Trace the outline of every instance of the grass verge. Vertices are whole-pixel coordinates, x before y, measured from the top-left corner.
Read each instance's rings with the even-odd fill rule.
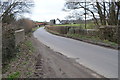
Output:
[[[32,28],[32,32],[33,32],[40,28],[40,27],[44,27],[42,26],[38,27]]]
[[[80,39],[85,40],[91,41],[95,43],[99,42],[107,45],[113,46],[114,47],[119,45],[117,43],[106,40],[102,40],[98,37],[90,36],[86,36],[78,34],[66,34],[67,36]]]
[[[20,74],[20,72],[15,72],[11,74],[7,77],[10,78],[19,78]]]
[[[56,35],[65,37],[70,38],[81,41],[93,44],[101,46],[110,48],[114,49],[118,49],[118,44],[107,40],[102,40],[98,37],[91,36],[87,36],[78,34],[60,34],[57,32],[46,29],[47,31],[51,33]]]
[[[15,57],[11,59],[10,63],[5,67],[3,69],[4,73],[2,75],[3,78],[25,78],[32,77],[34,75],[35,69],[35,65],[36,63],[34,55],[36,54],[33,54],[35,50],[35,48],[33,46],[31,41],[29,37],[27,37],[25,41],[19,45],[17,49],[18,49],[18,52],[17,52]]]

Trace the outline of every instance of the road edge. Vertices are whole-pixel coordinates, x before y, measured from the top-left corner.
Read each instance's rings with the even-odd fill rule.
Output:
[[[62,34],[57,33],[53,31],[49,30],[46,28],[44,28],[46,31],[54,35],[55,35],[68,38],[80,41],[85,42],[91,44],[96,45],[107,48],[118,50],[120,50],[120,46],[117,46],[117,47],[105,44],[99,42],[95,42],[88,40],[86,40],[78,38],[72,37]]]

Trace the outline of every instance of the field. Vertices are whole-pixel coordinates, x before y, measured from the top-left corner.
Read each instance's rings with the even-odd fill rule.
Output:
[[[85,29],[85,24],[81,23],[83,24],[64,24],[52,25],[55,26],[77,26],[83,29]],[[93,23],[89,23],[87,24],[86,25],[86,29],[94,29],[95,28],[95,24]]]

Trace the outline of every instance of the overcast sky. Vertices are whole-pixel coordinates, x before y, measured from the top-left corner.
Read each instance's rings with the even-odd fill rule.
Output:
[[[40,21],[48,21],[52,19],[57,19],[57,18],[61,19],[65,19],[64,18],[68,13],[61,10],[64,8],[65,0],[34,0],[35,4],[35,5],[32,9],[32,13],[28,15],[26,13],[25,16],[27,17],[33,19],[31,20]]]

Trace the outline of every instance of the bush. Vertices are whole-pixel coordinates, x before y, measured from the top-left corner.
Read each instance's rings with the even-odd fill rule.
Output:
[[[35,27],[35,23],[31,20],[27,19],[21,19],[17,21],[17,26],[19,26],[18,29],[22,28],[26,31],[24,32],[27,33],[31,32],[33,27]]]
[[[8,60],[9,62],[9,58],[10,59],[14,56],[15,50],[15,38],[14,34],[15,30],[10,26],[14,26],[12,25],[3,25],[2,28],[2,59],[3,67],[5,65]]]
[[[117,27],[113,26],[104,26],[99,28],[100,36],[101,39],[108,40],[114,42],[118,42],[118,31]]]

